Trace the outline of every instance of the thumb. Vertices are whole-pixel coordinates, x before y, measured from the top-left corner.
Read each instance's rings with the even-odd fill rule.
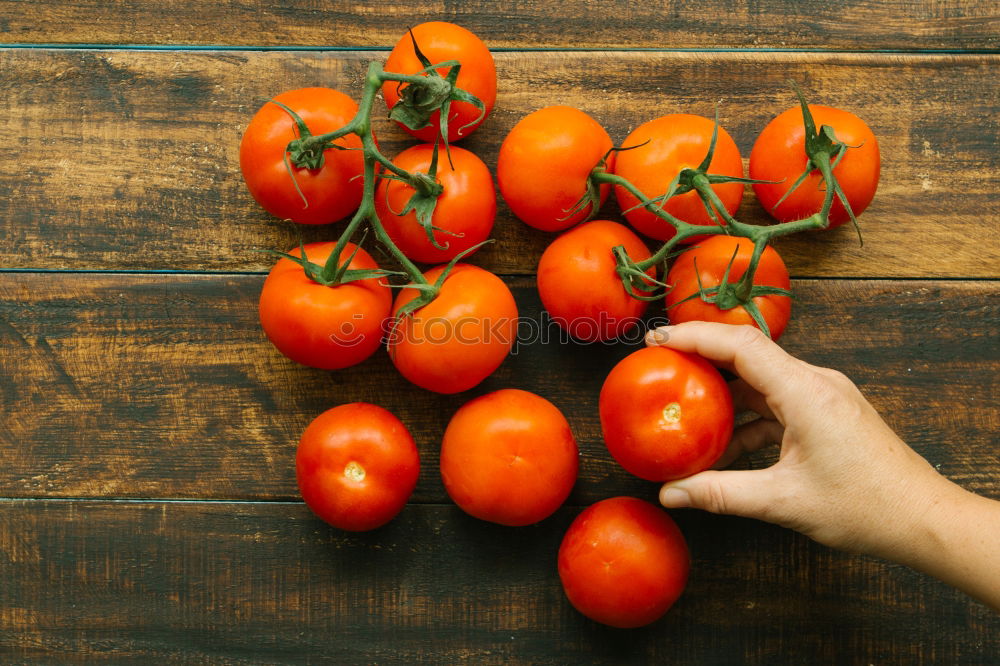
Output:
[[[668,508],[696,508],[719,514],[727,514],[769,520],[766,516],[773,507],[775,496],[772,469],[757,470],[719,471],[713,470],[702,472],[686,478],[664,484],[659,493],[660,504]]]

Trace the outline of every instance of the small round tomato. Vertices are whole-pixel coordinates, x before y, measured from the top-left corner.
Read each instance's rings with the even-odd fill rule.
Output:
[[[503,198],[516,216],[530,226],[545,231],[559,231],[573,226],[593,212],[589,206],[570,214],[588,191],[588,179],[592,170],[607,154],[606,169],[612,172],[616,157],[614,152],[608,154],[613,144],[604,128],[583,111],[568,106],[550,106],[527,115],[513,127],[501,145],[497,166],[497,180]],[[599,187],[600,207],[607,197],[611,185],[605,184]]]
[[[322,369],[338,369],[357,364],[369,357],[379,348],[383,332],[383,326],[390,314],[392,297],[388,288],[380,279],[372,278],[327,287],[306,276],[302,266],[283,257],[274,266],[265,280],[259,303],[259,316],[264,332],[281,353],[298,363]],[[305,245],[306,258],[311,262],[323,266],[336,246],[335,242],[319,242]],[[378,269],[377,263],[362,249],[358,248],[348,268],[358,270]],[[343,262],[355,252],[355,245],[347,243],[339,258]],[[296,258],[301,256],[300,248],[295,248],[288,253]]]
[[[702,241],[676,258],[667,275],[666,282],[669,286],[666,296],[667,311],[672,324],[695,320],[735,324],[757,325],[750,314],[741,305],[723,310],[697,296],[700,287],[711,288],[720,285],[731,261],[728,280],[731,285],[738,282],[745,272],[753,253],[753,243],[748,239],[722,235],[716,235]],[[774,340],[778,340],[786,328],[791,312],[791,298],[780,294],[756,295],[752,300],[759,310]],[[760,257],[753,281],[754,285],[775,287],[790,290],[789,274],[779,254],[771,246],[767,246]]]
[[[803,219],[820,212],[827,189],[819,170],[815,169],[778,205],[780,200],[806,169],[808,158],[805,151],[805,132],[801,107],[797,106],[778,115],[764,129],[756,139],[749,160],[750,178],[780,182],[754,184],[753,189],[762,206],[779,222]],[[832,127],[837,140],[848,146],[833,174],[845,194],[855,216],[860,215],[872,201],[878,184],[880,169],[880,153],[877,139],[865,122],[850,112],[820,105],[808,105],[817,129],[824,125]],[[830,226],[835,227],[851,219],[839,198],[835,196],[829,215]]]
[[[367,403],[352,403],[335,407],[321,414],[306,428],[299,442],[296,455],[296,473],[298,486],[304,501],[315,514],[328,523],[343,530],[358,531],[370,530],[386,524],[401,511],[414,490],[419,475],[419,458],[414,440],[402,422],[386,409]]]
[[[321,167],[317,169],[291,166],[291,175],[285,163],[286,147],[300,136],[295,122],[287,111],[268,101],[254,116],[243,135],[240,147],[240,167],[250,193],[259,204],[272,215],[304,224],[321,224],[334,222],[347,216],[358,208],[363,194],[363,158],[360,139],[352,133],[333,142],[350,150],[326,149]],[[292,109],[304,122],[314,136],[340,129],[353,119],[359,106],[348,96],[336,90],[325,88],[304,88],[281,93],[273,99]]]
[[[619,464],[632,474],[646,480],[661,482],[686,477],[707,469],[720,458],[731,438],[734,420],[732,399],[727,384],[717,369],[700,356],[662,347],[648,347],[632,353],[614,367],[604,382],[598,401],[603,435],[608,450]]]
[[[394,303],[395,323],[389,342],[390,356],[396,367],[405,378],[420,387],[440,393],[457,393],[474,387],[498,368],[509,353],[516,337],[518,313],[513,295],[501,279],[488,271],[469,264],[458,263],[448,274],[436,298],[431,302],[407,316],[398,317],[399,310],[418,295],[418,290],[406,287],[399,292]],[[434,284],[445,267],[439,266],[423,274],[429,284]]]
[[[466,102],[451,102],[448,120],[448,141],[452,142],[470,135],[489,114],[495,103],[497,89],[496,72],[493,57],[486,45],[474,34],[461,26],[446,22],[428,22],[415,26],[412,30],[413,40],[409,33],[400,38],[392,50],[384,66],[384,72],[413,75],[425,68],[414,51],[413,38],[426,58],[433,64],[454,60],[462,64],[456,82],[457,87],[477,97],[485,105],[485,112]],[[426,142],[434,142],[439,135],[440,112],[434,112],[427,127],[414,131],[399,123],[408,133]],[[400,91],[406,86],[393,81],[383,83],[382,92],[386,105],[391,110],[401,98]],[[447,77],[450,67],[436,69],[442,77]]]
[[[584,510],[571,524],[562,541],[558,555],[558,572],[567,598],[578,611],[595,621],[618,628],[633,628],[650,624],[665,614],[682,593],[686,585],[690,568],[690,555],[683,534],[665,511],[645,501],[630,497],[615,497],[598,502]]]
[[[465,512],[477,518],[507,526],[523,526],[539,522],[550,515],[566,500],[575,482],[578,469],[578,449],[566,418],[551,402],[530,392],[514,389],[503,389],[477,398],[465,404],[454,414],[445,431],[440,456],[440,466],[443,483],[450,497]]]
[[[637,328],[648,302],[632,297],[626,290],[617,272],[613,248],[622,245],[633,262],[649,258],[650,253],[639,237],[623,225],[608,220],[594,220],[568,231],[551,243],[540,258],[537,274],[537,284],[542,303],[552,318],[575,338],[585,341],[602,341],[615,339]],[[655,279],[656,271],[653,266],[648,273]]]
[[[711,119],[689,114],[671,114],[650,121],[636,128],[626,139],[622,146],[633,148],[619,152],[613,173],[633,183],[648,199],[665,194],[674,178],[685,168],[697,168],[708,153],[715,123]],[[641,201],[619,185],[616,189],[617,200],[629,223],[639,231],[654,239],[667,240],[676,234],[673,226],[638,205]],[[743,164],[739,149],[729,134],[720,125],[714,154],[707,173],[739,178],[743,176]],[[696,225],[714,225],[718,223],[709,216],[697,192],[690,191],[671,198],[664,207],[665,211],[684,222]],[[744,188],[742,183],[720,183],[711,186],[729,213],[734,214],[741,204]],[[692,242],[696,236],[686,240]]]
[[[441,149],[437,166],[436,180],[443,188],[432,214],[432,224],[445,232],[435,231],[436,242],[447,249],[438,249],[430,242],[414,211],[399,215],[415,192],[414,188],[398,180],[382,179],[375,196],[376,212],[390,238],[406,256],[413,260],[430,263],[447,262],[462,252],[486,240],[492,230],[496,212],[496,199],[492,177],[487,166],[473,153],[458,147],[450,147],[450,160]],[[405,149],[392,162],[410,173],[428,173],[434,150],[433,144],[422,144]]]

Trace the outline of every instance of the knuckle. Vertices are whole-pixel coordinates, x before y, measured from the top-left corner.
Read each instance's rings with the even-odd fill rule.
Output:
[[[726,489],[720,480],[719,475],[713,473],[706,481],[704,489],[704,508],[713,513],[723,514],[728,513],[729,502]]]
[[[750,347],[760,345],[765,339],[764,333],[754,326],[748,325],[740,325],[739,329],[736,333],[738,343],[742,346]]]

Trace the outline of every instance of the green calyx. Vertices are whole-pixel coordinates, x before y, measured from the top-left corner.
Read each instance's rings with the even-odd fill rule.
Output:
[[[263,252],[287,259],[301,266],[309,279],[323,286],[333,287],[351,282],[375,278],[379,279],[394,275],[405,275],[405,273],[380,269],[350,269],[349,267],[360,249],[361,243],[357,244],[348,258],[344,262],[339,261],[339,253],[335,251],[330,254],[326,262],[322,265],[313,262],[308,259],[306,248],[300,238],[300,255],[296,256],[283,252],[271,250],[261,250]]]
[[[436,176],[438,164],[438,144],[435,143],[430,164],[427,173],[416,172],[403,176],[392,174],[384,174],[383,178],[402,182],[413,188],[414,192],[401,211],[389,210],[399,216],[404,216],[413,211],[417,221],[424,230],[431,245],[440,250],[447,250],[448,244],[443,245],[438,242],[436,234],[441,233],[453,236],[462,236],[433,225],[433,214],[436,208],[438,200],[444,190],[443,186],[437,181]],[[388,189],[385,194],[388,198]]]

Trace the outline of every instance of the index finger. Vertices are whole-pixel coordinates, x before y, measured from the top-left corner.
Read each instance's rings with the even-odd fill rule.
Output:
[[[741,326],[711,322],[693,321],[671,326],[660,327],[649,332],[646,337],[647,345],[660,345],[686,352],[692,352],[732,369],[750,386],[766,397],[787,393],[795,385],[794,378],[801,377],[805,367],[804,363],[790,355],[756,328],[751,326]]]

